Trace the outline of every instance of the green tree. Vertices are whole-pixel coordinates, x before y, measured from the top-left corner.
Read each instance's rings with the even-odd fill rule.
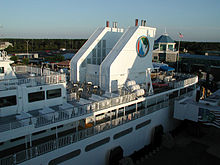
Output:
[[[16,63],[18,61],[18,57],[16,56],[11,56],[10,60],[14,61]]]
[[[27,58],[23,58],[22,61],[23,64],[28,65],[29,61],[29,59]]]

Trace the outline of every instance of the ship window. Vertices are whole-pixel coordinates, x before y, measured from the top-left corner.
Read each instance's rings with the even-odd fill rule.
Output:
[[[156,105],[156,98],[152,98],[152,99],[147,100],[147,107],[153,106]]]
[[[51,130],[54,130],[58,127],[52,127]]]
[[[99,41],[98,46],[98,48],[101,48],[101,41]]]
[[[194,90],[194,85],[187,87],[187,92],[189,92],[193,90]]]
[[[136,130],[141,128],[149,124],[150,124],[151,120],[146,120],[148,121],[145,121],[137,125],[136,126]]]
[[[68,160],[73,158],[79,155],[80,155],[81,151],[82,150],[78,149],[74,151],[69,153],[56,158],[52,160],[47,164],[51,165],[56,165]]]
[[[28,101],[31,102],[40,101],[45,99],[45,96],[44,91],[39,91],[41,92],[37,92],[29,93],[28,96]]]
[[[92,57],[96,57],[96,50],[95,47],[92,51]]]
[[[180,95],[182,95],[186,93],[186,88],[184,88],[180,90]]]
[[[0,67],[0,73],[4,73],[4,67]]]
[[[98,49],[98,54],[97,55],[100,59],[101,55],[101,49]]]
[[[96,62],[96,58],[92,58],[92,64],[94,64],[95,66]]]
[[[46,132],[46,130],[43,130],[38,132],[32,133],[32,135],[36,135],[41,134]]]
[[[109,142],[110,141],[110,137],[106,137],[108,138],[105,138],[101,140],[86,146],[85,151],[87,152],[96,148]]]
[[[86,61],[85,60],[83,61],[81,66],[84,67],[86,67]]]
[[[106,46],[106,40],[103,40],[102,43],[104,49]]]
[[[136,111],[136,105],[132,104],[134,105],[130,105],[126,107],[126,109],[125,114],[127,114],[125,115],[130,114]]]
[[[97,64],[100,65],[101,63],[101,58],[98,58],[97,60]]]
[[[48,90],[47,91],[47,99],[51,99],[59,97],[61,97],[61,88],[58,89]]]
[[[10,142],[12,142],[24,139],[26,137],[24,136],[20,137],[14,139],[11,139]]]
[[[128,128],[130,129],[127,129],[118,133],[113,136],[114,140],[126,135],[132,132],[133,128]]]
[[[89,57],[87,60],[87,64],[91,64],[91,59]]]
[[[120,117],[124,115],[124,108],[120,108],[118,111],[118,117]]]
[[[170,92],[169,99],[172,99],[178,96],[178,91],[174,91],[175,92],[171,93]]]
[[[106,55],[106,49],[103,49],[102,52],[102,57],[104,58]]]
[[[1,97],[0,98],[0,108],[10,106],[16,105],[17,104],[16,97],[14,94],[13,96]]]
[[[60,125],[56,127],[58,128],[58,129],[63,127],[63,125]]]

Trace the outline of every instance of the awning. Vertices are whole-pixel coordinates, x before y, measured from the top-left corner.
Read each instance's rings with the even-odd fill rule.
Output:
[[[160,70],[165,71],[174,71],[175,69],[171,67],[167,66],[160,66]]]

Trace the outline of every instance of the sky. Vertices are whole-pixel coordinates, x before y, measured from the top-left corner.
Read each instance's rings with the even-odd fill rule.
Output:
[[[105,26],[106,20],[109,20],[111,26],[113,21],[118,22],[118,27],[125,28],[133,26],[136,18],[140,20],[147,20],[147,24],[148,26],[157,28],[156,34],[156,38],[163,34],[166,28],[167,33],[175,40],[179,40],[178,36],[178,32],[181,32],[184,36],[183,40],[187,41],[220,42],[220,0],[0,0],[1,9],[0,10],[0,38],[58,38],[81,39],[86,39],[99,27]]]

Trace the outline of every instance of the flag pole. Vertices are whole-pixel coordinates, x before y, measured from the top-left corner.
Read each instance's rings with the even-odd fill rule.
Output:
[[[180,41],[183,37],[182,33],[179,32],[179,41],[178,48],[177,61],[177,74],[178,72],[178,67],[179,57],[180,45]]]
[[[179,55],[180,43],[180,38],[179,41],[178,48],[177,61],[177,74],[178,72],[178,67]]]

